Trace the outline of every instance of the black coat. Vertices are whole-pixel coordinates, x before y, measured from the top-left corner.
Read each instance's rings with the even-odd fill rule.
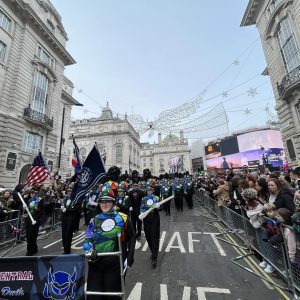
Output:
[[[278,194],[274,202],[274,204],[276,207],[276,209],[282,208],[286,208],[291,211],[292,214],[295,210],[294,197],[293,193],[289,190],[288,189],[284,189]]]

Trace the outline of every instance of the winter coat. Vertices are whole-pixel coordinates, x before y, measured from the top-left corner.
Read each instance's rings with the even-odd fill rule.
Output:
[[[216,196],[217,196],[218,202],[218,206],[224,206],[224,205],[228,206],[230,203],[229,190],[229,186],[226,184],[222,185],[219,185],[217,189],[212,193]]]
[[[260,216],[258,215],[262,212],[263,208],[263,205],[259,203],[258,203],[256,207],[253,207],[246,210],[246,213],[248,217],[250,220],[250,222],[254,228],[258,229],[262,225],[262,221],[260,220]]]
[[[274,202],[274,204],[276,207],[276,209],[283,208],[287,208],[293,214],[295,210],[294,197],[291,191],[287,189],[284,189],[278,194]]]

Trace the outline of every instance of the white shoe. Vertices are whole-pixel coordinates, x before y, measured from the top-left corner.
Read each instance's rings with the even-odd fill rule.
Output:
[[[275,270],[272,266],[268,264],[266,268],[264,270],[265,272],[270,274],[274,272]]]
[[[260,267],[264,269],[268,266],[267,262],[263,260],[259,265]]]

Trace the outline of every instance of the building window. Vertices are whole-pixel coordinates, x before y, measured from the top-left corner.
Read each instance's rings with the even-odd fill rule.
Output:
[[[37,112],[44,113],[47,104],[48,92],[49,81],[46,75],[40,72],[37,72],[34,77],[33,86],[33,92],[32,109]]]
[[[150,166],[151,167],[153,167],[153,163],[151,161]]]
[[[0,27],[4,29],[5,31],[9,32],[11,23],[11,21],[1,10],[0,12]]]
[[[51,32],[53,35],[55,32],[55,27],[52,22],[48,19],[47,22],[47,26],[48,28]]]
[[[143,158],[143,161],[146,161],[146,158]]]
[[[37,48],[37,52],[36,54],[38,58],[46,64],[50,66],[52,69],[54,66],[54,60],[47,51],[43,49],[39,44]]]
[[[117,164],[121,164],[122,162],[122,145],[117,145],[116,148],[116,162]]]
[[[289,156],[291,160],[295,160],[296,159],[296,155],[293,143],[294,142],[290,139],[289,138],[286,142],[286,144]]]
[[[146,163],[143,164],[145,169],[146,166]]]
[[[2,42],[0,40],[0,63],[4,63],[5,55],[7,46]]]
[[[296,42],[292,28],[288,18],[284,18],[279,24],[279,28],[277,34],[281,52],[284,61],[285,67],[288,73],[297,68],[300,64],[300,54]]]
[[[80,147],[80,154],[83,161],[86,159],[87,152],[86,148],[82,147],[81,149]]]
[[[153,161],[153,159],[154,158],[150,157],[150,161]]]
[[[34,153],[38,153],[38,150],[41,150],[42,146],[42,136],[30,132],[26,132],[25,137],[23,149],[25,152]]]
[[[164,159],[161,159],[159,160],[160,168],[161,169],[165,168],[164,167]]]

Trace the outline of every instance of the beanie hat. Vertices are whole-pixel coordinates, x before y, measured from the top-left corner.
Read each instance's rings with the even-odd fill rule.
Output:
[[[253,188],[248,188],[244,190],[241,194],[242,198],[245,199],[253,199],[257,197],[257,191]]]

